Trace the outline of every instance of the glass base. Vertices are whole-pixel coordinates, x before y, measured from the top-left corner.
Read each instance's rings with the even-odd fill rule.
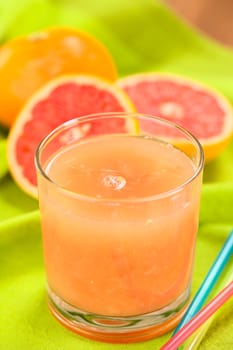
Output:
[[[125,343],[145,341],[159,336],[166,333],[174,328],[178,324],[186,309],[189,297],[189,289],[184,293],[174,302],[163,308],[147,314],[124,317],[110,316],[105,316],[94,314],[80,310],[67,303],[49,289],[48,292],[48,301],[50,310],[57,320],[70,330],[78,334],[91,339],[112,343]]]

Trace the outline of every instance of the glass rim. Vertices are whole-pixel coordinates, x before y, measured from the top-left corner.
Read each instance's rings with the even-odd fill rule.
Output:
[[[36,149],[34,158],[36,169],[44,178],[66,195],[68,195],[73,198],[88,202],[113,204],[120,203],[130,204],[148,202],[169,197],[178,193],[190,183],[195,180],[202,170],[204,163],[204,152],[201,144],[197,138],[189,131],[181,126],[175,123],[159,117],[150,115],[144,113],[120,112],[105,112],[101,113],[95,113],[86,115],[68,120],[56,127],[41,140]],[[44,170],[40,162],[40,154],[48,142],[62,130],[78,124],[86,120],[90,120],[111,117],[122,118],[128,117],[135,118],[144,118],[152,120],[156,120],[161,123],[177,129],[188,137],[197,148],[199,155],[199,162],[192,175],[186,180],[174,188],[157,194],[136,198],[124,199],[99,198],[92,196],[78,193],[67,189],[51,179]],[[166,136],[161,135],[161,139]],[[126,133],[121,135],[127,135]]]

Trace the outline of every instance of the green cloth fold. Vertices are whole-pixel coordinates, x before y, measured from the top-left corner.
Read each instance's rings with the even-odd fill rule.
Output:
[[[179,73],[199,80],[219,90],[233,102],[233,52],[205,38],[173,15],[162,3],[150,0],[119,0],[115,2],[91,0],[20,0],[10,0],[6,1],[0,0],[0,41],[53,25],[68,25],[86,30],[101,40],[110,50],[116,62],[120,75],[152,70]],[[170,334],[144,343],[111,345],[89,340],[73,334],[58,324],[50,314],[46,305],[44,268],[43,264],[40,229],[40,220],[37,202],[30,198],[19,189],[8,174],[6,155],[6,142],[3,134],[0,138],[0,308],[0,349],[11,350],[27,349],[34,350],[58,350],[137,349],[158,350]],[[231,143],[218,159],[205,166],[200,216],[200,224],[197,242],[192,290],[192,294],[196,291],[227,236],[233,226],[233,143]],[[231,350],[233,346],[233,316],[232,312],[233,302],[229,301],[221,314],[211,327],[201,345],[199,350]],[[228,267],[232,269],[233,259]]]

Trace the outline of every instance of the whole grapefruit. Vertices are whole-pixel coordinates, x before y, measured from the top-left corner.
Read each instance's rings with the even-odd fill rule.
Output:
[[[27,99],[39,88],[48,81],[53,78],[63,74],[74,74],[79,73],[96,75],[112,81],[117,78],[117,72],[112,58],[106,48],[98,40],[86,33],[70,28],[57,27],[31,34],[27,36],[16,38],[5,43],[0,49],[0,123],[7,127],[10,127]]]

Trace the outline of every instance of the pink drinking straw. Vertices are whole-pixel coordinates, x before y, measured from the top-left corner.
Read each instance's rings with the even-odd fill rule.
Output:
[[[232,281],[214,298],[199,312],[183,327],[166,343],[159,350],[174,350],[178,348],[185,340],[213,314],[229,299],[233,296],[233,281]]]

